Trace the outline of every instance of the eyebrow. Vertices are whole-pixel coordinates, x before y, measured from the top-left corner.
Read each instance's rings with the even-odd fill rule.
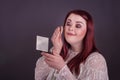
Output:
[[[84,24],[84,23],[80,21],[76,21],[76,23],[80,23]]]
[[[71,22],[71,19],[68,19],[66,20]]]
[[[80,21],[76,21],[76,23],[80,23],[84,24],[84,23]],[[67,21],[71,22],[72,20],[71,19],[67,19]]]

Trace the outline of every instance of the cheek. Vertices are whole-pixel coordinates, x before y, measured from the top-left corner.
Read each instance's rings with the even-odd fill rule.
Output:
[[[64,26],[64,31],[65,31],[69,28],[67,26]]]
[[[80,33],[78,33],[80,37],[84,37],[86,33],[86,29],[80,29],[82,30],[78,32]]]

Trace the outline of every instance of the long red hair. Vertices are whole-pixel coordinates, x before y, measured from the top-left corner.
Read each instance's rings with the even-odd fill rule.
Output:
[[[74,57],[74,58],[70,60],[67,64],[71,72],[74,72],[78,75],[80,72],[80,64],[85,62],[86,58],[93,52],[98,51],[95,45],[94,36],[94,26],[93,21],[91,15],[87,12],[83,10],[72,10],[74,11],[70,11],[67,15],[64,22],[64,27],[66,22],[66,21],[70,14],[74,14],[79,15],[86,20],[87,24],[87,31],[83,41],[83,48],[82,52],[81,52]],[[64,44],[61,52],[61,56],[65,59],[67,55],[69,47],[70,48],[71,47],[69,43],[67,43],[67,42],[64,37]]]

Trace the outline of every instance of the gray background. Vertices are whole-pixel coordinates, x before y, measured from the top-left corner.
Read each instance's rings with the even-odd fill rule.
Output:
[[[119,79],[120,65],[120,36],[120,11],[119,7],[120,1],[118,0],[0,0],[0,80],[34,80],[34,70],[36,61],[40,56],[40,52],[35,50],[36,42],[36,35],[40,35],[45,36],[50,38],[55,28],[60,25],[63,25],[64,18],[68,11],[75,9],[83,9],[88,11],[93,17],[95,24],[95,38],[97,46],[101,51],[103,55],[106,59],[108,66],[108,68],[110,80],[117,80]]]

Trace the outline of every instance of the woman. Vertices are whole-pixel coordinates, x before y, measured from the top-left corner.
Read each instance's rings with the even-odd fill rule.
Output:
[[[53,34],[52,38],[51,39],[53,44],[52,53],[53,54],[49,54],[44,52],[41,53],[43,56],[39,58],[36,64],[35,73],[35,80],[108,80],[108,75],[106,62],[104,58],[100,53],[96,47],[95,45],[94,38],[94,29],[93,22],[92,18],[89,13],[83,10],[73,10],[68,13],[65,19],[63,27],[57,27]],[[63,37],[62,34],[62,32],[63,33]],[[63,40],[62,37],[64,38]]]

